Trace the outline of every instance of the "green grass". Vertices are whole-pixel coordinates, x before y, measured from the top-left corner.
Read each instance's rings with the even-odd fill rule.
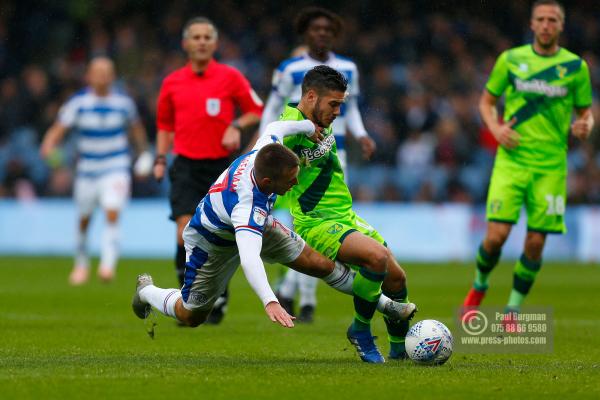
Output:
[[[554,353],[539,355],[509,354],[454,354],[446,365],[439,367],[422,367],[409,362],[391,362],[377,366],[362,364],[344,337],[352,313],[351,298],[321,285],[315,324],[287,330],[271,324],[240,272],[232,280],[230,311],[221,325],[193,329],[177,327],[172,320],[159,316],[154,341],[146,335],[144,324],[131,313],[130,302],[136,275],[144,270],[152,273],[158,286],[174,286],[171,261],[122,260],[116,283],[106,286],[94,280],[84,287],[72,288],[66,284],[71,260],[54,258],[0,258],[0,399],[45,398],[104,398],[293,399],[407,399],[434,398],[455,399],[478,398],[600,398],[600,267],[593,265],[545,265],[527,303],[554,307],[555,321]],[[470,265],[407,265],[411,298],[421,307],[416,319],[438,318],[453,330],[452,314],[466,292],[473,273]],[[503,264],[495,271],[486,304],[504,304],[510,290],[511,264]],[[373,330],[380,336],[380,347],[387,354],[384,324],[377,316]]]

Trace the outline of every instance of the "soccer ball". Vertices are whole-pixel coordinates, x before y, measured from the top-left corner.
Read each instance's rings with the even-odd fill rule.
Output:
[[[405,343],[407,355],[414,361],[420,364],[431,365],[440,365],[446,362],[452,354],[453,344],[453,338],[451,333],[447,327],[441,322],[434,320],[422,320],[411,327],[407,334]]]

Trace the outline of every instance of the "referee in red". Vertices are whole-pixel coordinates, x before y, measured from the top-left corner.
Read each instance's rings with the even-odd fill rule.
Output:
[[[177,248],[175,262],[179,283],[183,286],[186,257],[182,236],[183,230],[193,215],[198,204],[208,191],[209,187],[229,165],[231,154],[240,149],[241,129],[258,124],[262,113],[263,104],[251,87],[247,79],[235,68],[216,62],[213,57],[217,47],[218,32],[213,22],[203,17],[195,17],[186,22],[183,29],[182,47],[187,54],[188,64],[168,75],[162,83],[157,106],[157,131],[156,156],[153,172],[158,181],[164,177],[167,167],[166,156],[173,142],[174,160],[168,171],[171,184],[170,194],[171,218],[177,223]],[[216,303],[209,321],[217,324],[222,319],[227,299],[227,292]],[[236,108],[240,109],[241,115],[236,119]]]

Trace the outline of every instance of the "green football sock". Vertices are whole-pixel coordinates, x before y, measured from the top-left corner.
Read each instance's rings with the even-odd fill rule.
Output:
[[[523,254],[517,262],[516,262],[513,275],[513,287],[508,301],[507,308],[518,310],[529,292],[541,267],[541,260],[537,261],[530,260]]]
[[[409,321],[391,321],[384,316],[384,320],[386,325],[391,352],[400,353],[405,352],[405,337],[409,329]],[[406,287],[398,292],[394,293],[385,291],[385,295],[391,299],[398,302],[404,303],[408,302],[408,292]]]
[[[361,267],[355,277],[353,284],[353,294],[355,313],[352,328],[354,330],[370,330],[370,322],[375,312],[379,298],[381,294],[381,285],[386,274],[370,271],[363,267]]]
[[[486,291],[489,285],[488,282],[489,276],[494,267],[497,265],[500,257],[500,252],[493,254],[488,253],[483,247],[483,244],[479,246],[479,247],[476,259],[476,274],[474,282],[474,288],[479,291]]]

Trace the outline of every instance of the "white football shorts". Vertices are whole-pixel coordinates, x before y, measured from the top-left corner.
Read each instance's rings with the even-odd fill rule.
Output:
[[[80,215],[90,216],[95,208],[99,205],[105,210],[121,210],[126,204],[130,196],[130,189],[131,179],[129,173],[113,173],[95,178],[85,177],[76,177],[74,185],[74,198],[80,213]]]
[[[182,294],[183,306],[190,311],[210,311],[218,297],[222,294],[231,278],[240,264],[239,252],[237,246],[218,246],[209,242],[194,229],[187,226],[184,231],[183,235],[186,252],[186,266]],[[305,241],[297,234],[274,218],[269,215],[264,227],[261,257],[266,263],[290,263],[299,257],[305,245]]]

